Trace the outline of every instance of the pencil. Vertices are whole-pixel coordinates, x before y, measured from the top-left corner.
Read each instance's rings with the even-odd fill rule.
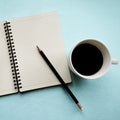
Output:
[[[68,87],[62,78],[58,73],[54,67],[48,59],[47,57],[41,49],[37,46],[36,46],[39,53],[45,61],[50,68],[54,74],[58,79],[63,87],[69,94],[80,110],[84,109],[83,108],[77,99],[72,92]]]

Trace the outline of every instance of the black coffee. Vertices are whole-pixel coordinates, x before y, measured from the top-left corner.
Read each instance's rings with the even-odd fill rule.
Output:
[[[72,63],[74,67],[77,71],[78,72],[83,75],[92,75],[99,71],[102,66],[103,62],[103,57],[99,49],[96,47],[90,44],[86,43],[85,44],[81,44],[76,47],[73,51],[72,56]]]

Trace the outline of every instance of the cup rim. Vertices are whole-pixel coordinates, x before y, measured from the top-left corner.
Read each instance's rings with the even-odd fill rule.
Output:
[[[70,63],[70,67],[72,67],[72,71],[79,76],[86,79],[94,79],[98,78],[102,76],[109,70],[111,63],[112,59],[111,61],[111,56],[108,48],[104,43],[99,40],[95,39],[85,39],[78,42],[78,43],[74,45],[70,52],[70,56],[69,59]],[[72,53],[73,51],[78,45],[83,43],[87,41],[94,41],[101,44],[107,51],[108,54],[110,59],[109,62],[108,67],[103,71],[105,72],[100,73],[102,74],[96,75],[98,72],[92,75],[83,75],[78,72],[74,67],[72,63]]]

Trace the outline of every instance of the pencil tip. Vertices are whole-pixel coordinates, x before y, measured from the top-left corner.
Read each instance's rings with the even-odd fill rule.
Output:
[[[36,45],[38,51],[40,52],[42,50]]]
[[[83,110],[83,107],[79,104],[81,103],[77,103],[77,107],[78,106],[80,110]]]

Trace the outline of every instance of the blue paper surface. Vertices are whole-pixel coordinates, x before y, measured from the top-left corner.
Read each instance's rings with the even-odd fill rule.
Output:
[[[119,64],[117,65],[112,65],[108,73],[102,77],[96,80],[86,80],[79,78],[71,72],[72,83],[68,85],[85,109],[81,112],[74,103],[70,96],[65,92],[61,86],[52,87],[38,90],[25,93],[26,94],[15,94],[7,96],[0,97],[0,120],[26,120],[24,119],[33,120],[67,120],[65,119],[72,120],[120,120],[120,73],[119,75],[120,68]],[[0,21],[12,18],[27,16],[57,10],[59,17],[59,21],[61,26],[62,36],[65,44],[66,54],[67,56],[70,50],[74,45],[78,41],[88,38],[92,38],[97,39],[106,44],[109,49],[111,54],[113,58],[120,60],[120,52],[119,54],[120,48],[120,15],[119,13],[120,9],[120,1],[118,0],[73,0],[18,0],[0,0]]]

